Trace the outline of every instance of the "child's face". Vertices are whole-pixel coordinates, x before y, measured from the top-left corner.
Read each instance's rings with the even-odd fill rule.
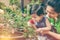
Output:
[[[36,16],[36,13],[35,13],[30,16],[33,18],[37,17]]]
[[[43,15],[39,16],[38,16],[37,17],[37,14],[35,19],[38,23],[41,19],[42,21]]]
[[[57,14],[51,6],[47,6],[46,11],[49,17],[53,18],[57,17]]]

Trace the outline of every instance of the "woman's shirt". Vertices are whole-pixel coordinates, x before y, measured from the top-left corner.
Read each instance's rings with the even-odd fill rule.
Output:
[[[51,19],[53,18],[48,18],[51,24],[54,25],[55,30],[56,28],[57,33],[60,33],[60,18],[56,19],[58,20]]]
[[[58,18],[55,22],[55,27],[56,25],[55,29],[56,27],[57,33],[59,33],[60,35],[60,18]]]

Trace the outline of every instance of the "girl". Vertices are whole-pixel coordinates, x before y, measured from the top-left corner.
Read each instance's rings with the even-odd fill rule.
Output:
[[[35,16],[36,18],[36,12],[35,12],[39,6],[38,4],[34,4],[32,7],[32,9],[30,13],[31,17],[31,18],[28,22],[28,26],[32,27],[33,28],[36,30],[37,29],[35,25],[36,23]]]
[[[41,40],[47,40],[47,35],[43,35],[42,32],[45,31],[51,30],[51,26],[48,20],[44,15],[44,10],[42,6],[40,6],[36,11],[36,15],[35,19],[37,23],[34,25],[37,27],[36,32],[37,33],[39,34],[38,39]]]

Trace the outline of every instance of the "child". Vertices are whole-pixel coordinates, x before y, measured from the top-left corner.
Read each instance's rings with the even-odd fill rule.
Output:
[[[36,18],[36,12],[35,12],[39,6],[38,4],[34,4],[32,7],[32,9],[30,13],[31,17],[32,17],[28,22],[28,26],[32,26],[32,28],[37,29],[35,25],[36,23],[35,16]]]
[[[37,24],[34,25],[37,27],[36,32],[37,33],[39,34],[38,38],[40,39],[38,40],[47,40],[47,35],[44,35],[42,34],[44,30],[45,31],[51,30],[51,26],[48,20],[44,15],[44,11],[42,10],[44,10],[42,6],[38,9],[37,8],[36,15],[35,19],[37,23]]]
[[[32,28],[37,29],[35,26],[32,25],[36,24],[35,18],[36,14],[37,13],[31,13],[31,17],[32,17],[28,22],[28,26],[32,27]]]
[[[36,29],[36,33],[38,33],[38,40],[46,40],[47,39],[47,35],[43,35],[42,32],[45,31],[51,30],[51,26],[48,20],[44,15],[43,7],[41,7],[35,11],[36,15],[35,13],[34,17],[31,17],[35,19],[34,20],[33,22],[32,20],[33,24],[32,26],[36,28],[35,31]],[[30,22],[31,22],[31,21],[30,20]]]

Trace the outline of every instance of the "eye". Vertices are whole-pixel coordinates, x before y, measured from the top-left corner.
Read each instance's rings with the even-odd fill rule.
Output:
[[[48,11],[46,11],[49,13],[52,13]]]

